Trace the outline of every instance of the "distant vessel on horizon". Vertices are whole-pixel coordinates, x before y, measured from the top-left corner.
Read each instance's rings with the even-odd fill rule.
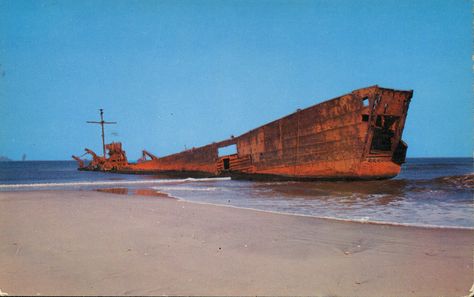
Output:
[[[339,97],[302,109],[236,137],[163,157],[158,157],[144,150],[143,157],[136,163],[129,163],[120,143],[105,144],[103,137],[103,156],[99,156],[89,149],[84,150],[94,158],[87,166],[79,157],[73,156],[79,163],[79,170],[100,171],[141,174],[160,174],[193,177],[230,176],[234,178],[284,180],[308,180],[373,179],[385,179],[397,176],[406,157],[407,144],[401,139],[413,90],[404,91],[375,86],[359,89]],[[101,110],[101,122],[94,122],[102,125],[102,136],[104,124],[116,122],[104,122]]]
[[[7,162],[12,161],[12,160],[5,156],[0,156],[0,162]]]

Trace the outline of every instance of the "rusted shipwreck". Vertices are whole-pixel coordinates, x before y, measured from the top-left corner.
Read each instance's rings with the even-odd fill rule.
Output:
[[[382,179],[391,178],[400,173],[401,165],[405,161],[407,145],[402,139],[402,135],[409,105],[413,92],[372,86],[353,91],[344,95],[295,112],[236,137],[162,157],[158,157],[146,151],[137,163],[129,163],[120,143],[104,145],[104,156],[99,156],[86,148],[86,153],[92,154],[92,160],[87,166],[80,158],[73,156],[79,163],[79,170],[95,170],[122,173],[147,174],[161,174],[171,176],[180,176],[195,177],[230,176],[234,178],[261,179],[307,180],[368,179]]]

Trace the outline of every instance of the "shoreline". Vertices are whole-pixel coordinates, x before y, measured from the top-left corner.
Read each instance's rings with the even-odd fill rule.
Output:
[[[423,228],[454,229],[474,230],[474,224],[470,218],[472,205],[466,204],[462,206],[455,203],[449,196],[444,197],[451,203],[444,216],[436,217],[436,211],[444,213],[444,209],[439,206],[429,212],[431,205],[427,204],[427,212],[424,220],[419,219],[423,214],[407,216],[412,209],[405,206],[404,210],[395,209],[395,213],[392,215],[389,207],[387,216],[368,211],[359,212],[357,216],[348,211],[336,212],[330,207],[325,210],[325,205],[320,209],[289,209],[285,207],[273,207],[264,203],[259,206],[250,204],[244,205],[238,202],[227,203],[225,198],[221,201],[214,199],[188,199],[186,195],[177,194],[174,198],[192,203],[206,204],[282,214],[313,217],[323,219],[372,224],[380,224]],[[126,188],[130,191],[140,190],[149,192],[154,189],[167,196],[174,196],[173,192],[160,190],[162,186],[168,184],[179,184],[189,182],[213,181],[230,180],[229,176],[219,178],[210,178],[198,179],[188,178],[182,179],[150,180],[98,180],[90,181],[60,182],[7,184],[0,184],[0,192],[46,191],[91,190],[107,191],[109,189],[117,189]],[[474,189],[474,173],[465,173],[467,174],[440,177],[428,179],[416,179],[412,182],[435,181],[453,186],[453,191],[460,189],[465,192]],[[423,207],[418,208],[415,204],[416,209],[423,211]],[[416,204],[415,199],[408,203]],[[420,187],[427,187],[423,183]],[[392,182],[398,182],[395,178]],[[439,191],[446,191],[444,188]]]
[[[280,215],[286,215],[302,217],[306,217],[324,220],[333,221],[352,223],[367,224],[394,226],[413,228],[434,229],[442,229],[465,230],[469,230],[474,231],[474,227],[454,226],[445,226],[422,224],[402,223],[382,221],[364,220],[338,218],[336,217],[328,217],[295,213],[276,211],[268,210],[239,206],[230,205],[226,204],[222,204],[207,202],[194,201],[185,199],[180,197],[173,196],[167,193],[163,193],[168,195],[171,198],[177,199],[179,201],[198,204],[215,206],[219,206],[231,208],[275,214]]]
[[[67,191],[42,191],[0,192],[0,289],[11,295],[137,295],[326,295],[379,296],[386,295],[421,296],[431,295],[458,296],[467,295],[472,283],[472,247],[474,243],[474,229],[458,229],[432,228],[338,220],[244,208],[232,206],[136,195],[122,195],[85,190]]]
[[[474,227],[445,225],[439,225],[411,223],[405,223],[385,221],[380,221],[368,219],[356,219],[344,218],[321,216],[272,210],[268,210],[241,206],[200,201],[195,201],[173,195],[169,193],[157,190],[152,187],[150,188],[137,188],[133,189],[127,188],[113,187],[115,188],[78,189],[52,189],[30,190],[20,190],[6,191],[0,190],[0,195],[3,193],[41,192],[58,191],[77,191],[81,192],[96,191],[110,194],[134,196],[134,195],[143,196],[150,196],[174,199],[185,202],[206,205],[217,206],[254,211],[284,215],[307,217],[326,220],[329,220],[352,223],[369,224],[395,226],[400,226],[414,228],[437,229],[460,230],[469,230],[474,231]],[[50,184],[40,184],[39,188]],[[140,182],[134,184],[148,184],[145,182]],[[110,185],[116,185],[116,182],[110,182]],[[123,182],[124,185],[132,183],[130,182]],[[156,191],[156,194],[151,194],[150,191]],[[27,185],[27,187],[35,187],[32,185]],[[141,193],[137,193],[136,191],[142,191]],[[21,183],[17,186],[23,186]],[[126,193],[123,193],[119,190],[122,190]]]
[[[470,230],[474,231],[474,227],[439,225],[420,224],[412,223],[400,223],[396,222],[380,221],[356,219],[349,219],[333,217],[328,217],[304,214],[262,209],[241,206],[237,206],[229,204],[223,204],[201,201],[195,201],[172,195],[172,194],[151,188],[136,189],[120,188],[103,188],[92,190],[111,194],[126,195],[150,196],[159,197],[165,197],[178,200],[183,202],[215,206],[219,206],[260,212],[304,217],[345,222],[352,223],[370,224],[394,226],[398,226],[418,228],[437,229]],[[151,189],[157,193],[155,194],[150,194]]]

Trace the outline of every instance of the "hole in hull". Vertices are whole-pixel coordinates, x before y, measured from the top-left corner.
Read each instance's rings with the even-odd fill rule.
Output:
[[[230,160],[229,158],[225,158],[224,160],[223,158],[223,166],[224,170],[229,170],[230,168]]]

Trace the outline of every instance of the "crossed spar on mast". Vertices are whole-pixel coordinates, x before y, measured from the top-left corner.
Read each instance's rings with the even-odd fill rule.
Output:
[[[99,124],[101,125],[102,135],[103,156],[105,159],[106,155],[105,142],[104,129],[104,125],[107,124],[117,124],[117,122],[108,122],[104,121],[103,116],[103,109],[99,109],[100,113],[101,122],[95,121],[87,121],[87,123]]]

